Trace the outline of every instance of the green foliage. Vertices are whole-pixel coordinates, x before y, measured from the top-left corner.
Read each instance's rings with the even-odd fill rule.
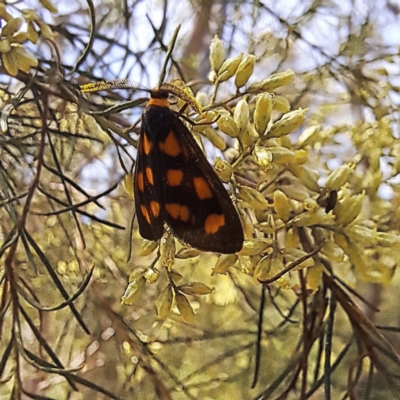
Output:
[[[287,43],[276,36],[249,45],[249,52],[240,53],[216,36],[211,42],[209,78],[190,86],[184,76],[189,76],[175,57],[179,43],[168,43],[153,25],[154,40],[145,52],[155,57],[154,44],[162,48],[161,83],[165,72],[177,95],[174,107],[193,122],[192,132],[208,153],[212,145],[224,154],[215,160],[215,170],[229,188],[243,224],[246,239],[240,253],[220,256],[188,248],[167,233],[158,245],[140,238],[134,218],[132,183],[140,99],[131,100],[131,91],[83,94],[76,84],[106,77],[98,74],[105,62],[96,70],[91,63],[103,38],[92,26],[87,43],[74,68],[76,76],[65,72],[73,69],[61,55],[62,45],[52,41],[65,36],[76,46],[72,25],[52,26],[42,21],[33,10],[16,10],[0,4],[1,17],[5,20],[1,44],[2,71],[8,79],[0,93],[1,125],[0,148],[0,240],[1,278],[0,323],[0,398],[74,398],[154,399],[293,398],[388,398],[400,394],[399,371],[400,357],[393,343],[398,337],[390,308],[398,306],[389,286],[397,283],[396,267],[400,261],[399,215],[398,208],[399,139],[395,135],[390,81],[380,81],[386,70],[369,68],[377,79],[364,77],[359,67],[328,64],[323,69],[300,74],[289,68],[263,73],[270,48]],[[364,25],[342,45],[341,56],[363,56],[372,27]],[[348,92],[330,101],[316,102],[305,97],[334,84],[332,76],[343,74]],[[332,120],[357,104],[373,116],[352,123]],[[50,61],[27,50],[41,34],[54,55]],[[288,37],[300,38],[301,17],[292,27],[280,18],[281,28],[288,28]],[[363,298],[362,291],[382,294],[388,306],[373,299]],[[392,191],[392,200],[384,200],[379,191],[384,185]],[[100,28],[119,25],[117,17],[111,17]],[[372,315],[381,306],[380,328]],[[316,9],[303,13],[312,19]],[[258,12],[266,12],[266,6],[259,5]],[[111,47],[119,45],[110,35]],[[140,65],[143,55],[134,54]],[[57,13],[49,2],[45,8]]]

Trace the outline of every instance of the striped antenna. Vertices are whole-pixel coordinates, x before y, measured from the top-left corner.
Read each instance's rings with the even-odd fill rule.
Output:
[[[79,85],[79,87],[82,93],[93,93],[97,92],[110,90],[115,89],[124,89],[143,90],[149,92],[149,89],[143,87],[140,83],[128,80],[129,79],[117,79],[115,80],[107,80],[95,82],[91,82]]]
[[[118,79],[114,80],[106,80],[95,82],[86,83],[79,86],[81,93],[94,93],[102,91],[106,91],[114,89],[125,89],[140,90],[145,91],[149,93],[155,93],[159,91],[164,91],[169,93],[178,97],[187,103],[195,110],[199,113],[203,112],[202,111],[201,105],[197,102],[196,98],[192,95],[188,93],[183,89],[175,85],[168,83],[163,83],[157,88],[152,90],[145,87],[137,82],[131,81],[127,79]]]

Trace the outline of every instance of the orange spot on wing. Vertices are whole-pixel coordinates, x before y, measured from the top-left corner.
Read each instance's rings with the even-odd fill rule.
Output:
[[[197,195],[201,200],[208,199],[213,197],[210,187],[206,181],[203,177],[194,177],[193,180],[194,185]]]
[[[144,183],[143,174],[142,172],[138,172],[137,175],[137,184],[139,191],[143,192],[144,190]]]
[[[146,176],[148,181],[151,185],[154,185],[154,178],[152,170],[150,167],[146,167],[145,172],[146,172]]]
[[[160,205],[159,203],[155,201],[151,201],[150,204],[150,209],[152,214],[156,219],[159,215],[160,211]]]
[[[189,219],[190,214],[189,209],[187,206],[181,206],[180,213],[180,219],[185,222],[187,222]]]
[[[167,177],[167,184],[170,186],[178,186],[181,184],[183,177],[183,172],[182,170],[170,169],[167,172],[166,179]]]
[[[165,205],[165,207],[169,215],[174,219],[178,219],[178,218],[186,223],[189,219],[190,213],[188,207],[177,203],[170,203]]]
[[[141,205],[140,207],[142,214],[148,223],[149,224],[151,224],[151,221],[150,216],[148,211],[144,205]]]
[[[170,156],[175,157],[180,154],[181,150],[180,146],[174,134],[171,130],[164,142],[160,142],[159,145],[159,149],[164,153]]]
[[[166,204],[165,206],[168,213],[173,219],[177,219],[179,216],[180,209],[180,205],[176,203],[169,203],[171,204]]]
[[[210,214],[206,219],[204,226],[206,234],[213,234],[217,232],[221,227],[225,225],[225,219],[224,215],[214,214]]]
[[[152,142],[150,141],[145,133],[143,133],[143,139],[142,144],[144,153],[148,156],[151,151],[152,147]]]

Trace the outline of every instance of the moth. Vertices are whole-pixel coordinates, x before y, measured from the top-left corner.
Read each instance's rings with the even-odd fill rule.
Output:
[[[203,251],[226,253],[234,253],[241,250],[243,243],[243,229],[237,212],[228,193],[185,124],[176,112],[171,110],[168,91],[160,89],[150,90],[151,98],[143,111],[134,178],[135,204],[140,235],[146,239],[155,241],[161,239],[166,228],[177,238],[184,243]]]

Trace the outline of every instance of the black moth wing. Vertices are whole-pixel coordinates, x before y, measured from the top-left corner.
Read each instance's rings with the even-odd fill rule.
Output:
[[[179,155],[172,157],[160,153],[160,169],[163,173],[163,198],[164,204],[179,204],[188,208],[190,213],[188,222],[173,218],[167,211],[163,213],[165,221],[175,236],[182,241],[200,250],[224,253],[234,253],[241,250],[243,243],[243,229],[236,210],[228,193],[188,129],[176,113],[169,109],[163,111],[171,114],[164,120],[169,122],[163,126],[164,134],[159,137],[163,137],[172,131],[182,151]],[[224,223],[216,232],[210,233],[205,230],[207,217],[214,214],[224,216]],[[203,178],[211,190],[212,198],[200,199],[194,185],[194,178]],[[167,184],[166,173],[169,169],[181,170],[183,174],[183,182],[178,186],[171,186]]]
[[[144,111],[142,121],[141,129],[139,138],[134,178],[134,182],[135,194],[134,192],[136,215],[138,220],[139,232],[142,237],[149,240],[158,241],[163,235],[164,230],[163,223],[163,218],[160,211],[160,215],[156,218],[151,212],[151,201],[161,203],[162,190],[163,185],[160,173],[158,170],[156,148],[152,145],[152,149],[150,153],[146,155],[144,149],[144,141],[146,136],[149,141],[152,136],[150,133],[150,128],[146,122],[146,111]],[[152,171],[154,181],[153,184],[147,179],[146,172],[146,167]],[[141,178],[143,182],[143,190],[140,190],[140,186],[139,181]],[[148,220],[143,213],[143,210],[148,213]]]

